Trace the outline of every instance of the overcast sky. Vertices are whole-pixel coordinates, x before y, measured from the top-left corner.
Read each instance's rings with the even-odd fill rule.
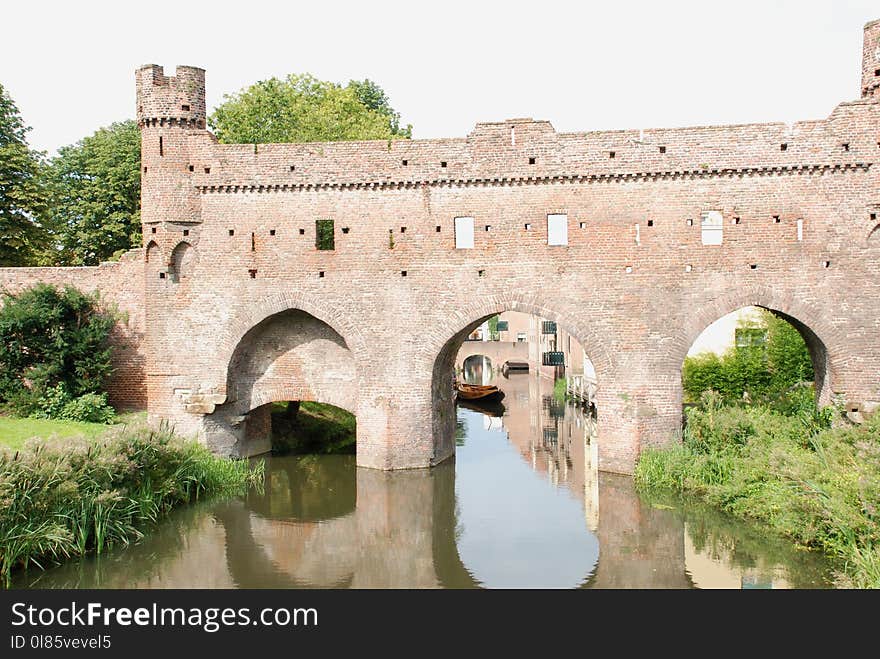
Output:
[[[431,2],[267,2],[260,0],[155,3],[26,0],[0,5],[0,80],[33,130],[28,136],[33,147],[51,152],[111,122],[134,117],[134,69],[144,63],[162,64],[170,74],[178,63],[207,68],[208,107],[213,109],[224,96],[258,80],[303,71],[333,82],[369,77],[382,85],[416,138],[465,136],[477,122],[529,116],[550,121],[559,132],[816,119],[827,116],[838,102],[859,97],[863,24],[880,16],[878,0],[812,2],[739,0],[734,2],[494,2],[439,0]]]

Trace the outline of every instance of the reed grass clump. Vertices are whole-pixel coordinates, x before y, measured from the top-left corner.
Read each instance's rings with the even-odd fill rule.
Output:
[[[196,442],[178,437],[166,425],[156,430],[140,425],[123,428],[96,439],[65,439],[31,440],[22,450],[0,449],[0,582],[8,587],[13,571],[34,566],[41,567],[91,552],[100,553],[110,547],[129,544],[142,538],[146,529],[175,507],[208,496],[242,494],[249,486],[262,484],[262,465],[251,468],[246,462],[218,458]]]
[[[799,546],[821,550],[836,559],[841,568],[837,576],[838,585],[846,587],[880,588],[880,414],[860,426],[830,427],[830,415],[816,410],[802,410],[790,417],[767,407],[724,407],[705,395],[702,406],[688,410],[682,445],[643,452],[635,472],[636,485],[643,490],[659,489],[691,494],[737,517],[756,520],[773,532],[793,540]]]

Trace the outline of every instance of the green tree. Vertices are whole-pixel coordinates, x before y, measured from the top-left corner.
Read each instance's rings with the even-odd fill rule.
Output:
[[[44,243],[45,233],[39,221],[40,216],[44,209],[45,192],[43,188],[42,177],[43,162],[42,155],[29,149],[26,140],[26,133],[31,129],[24,124],[17,107],[0,84],[0,266],[28,265],[33,261],[36,248]]]
[[[276,143],[410,138],[411,126],[401,129],[399,114],[393,110],[384,91],[373,81],[352,81],[346,86],[319,80],[308,74],[290,74],[283,80],[276,78],[258,82],[233,95],[227,95],[224,101],[209,118],[209,125],[222,143]]]
[[[736,403],[742,401],[745,393],[752,402],[760,401],[774,403],[781,400],[794,385],[813,380],[814,376],[808,347],[797,329],[785,320],[765,310],[757,323],[746,322],[740,326],[749,330],[762,329],[766,338],[761,344],[732,347],[721,358],[711,352],[686,358],[682,370],[683,387],[688,398],[696,402],[704,391],[711,390],[718,392],[726,403]]]
[[[111,369],[111,348],[107,340],[115,321],[113,315],[100,309],[97,297],[85,294],[70,286],[60,289],[47,284],[38,284],[17,294],[3,293],[0,311],[0,400],[21,415],[33,414],[48,404],[59,410],[72,399],[100,392]]]
[[[60,265],[96,265],[140,244],[141,240],[140,213],[140,133],[135,121],[129,120],[106,127],[72,145],[61,148],[49,168],[49,179],[54,202],[50,212],[49,224],[55,240],[51,260]]]

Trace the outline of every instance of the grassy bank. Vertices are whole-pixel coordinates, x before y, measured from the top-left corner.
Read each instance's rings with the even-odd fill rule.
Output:
[[[645,451],[634,473],[637,485],[644,490],[656,489],[691,494],[737,517],[756,520],[769,529],[805,547],[821,550],[840,561],[839,586],[880,588],[880,414],[860,427],[829,428],[825,418],[814,410],[788,416],[764,407],[720,407],[711,403],[689,410],[683,443],[666,449]]]
[[[201,445],[175,436],[168,429],[152,430],[142,424],[109,431],[97,438],[58,438],[27,442],[22,450],[0,449],[0,583],[8,584],[12,571],[35,565],[41,567],[93,551],[100,553],[108,547],[127,544],[142,537],[145,529],[176,506],[210,495],[237,493],[262,481],[261,467],[252,470],[245,462],[217,458]]]
[[[330,405],[313,402],[302,402],[295,417],[289,417],[286,403],[275,403],[272,412],[272,438],[273,452],[280,454],[294,453],[351,454],[355,453],[356,429],[356,417],[346,410]]]
[[[70,438],[75,437],[94,438],[104,434],[111,428],[142,422],[146,414],[140,413],[120,414],[113,426],[97,423],[87,423],[63,420],[49,419],[20,418],[12,416],[0,416],[0,445],[15,449],[22,447],[26,440],[33,438],[46,438],[54,436],[58,438]]]

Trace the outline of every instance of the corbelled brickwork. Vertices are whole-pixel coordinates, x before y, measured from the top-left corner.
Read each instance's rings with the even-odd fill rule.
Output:
[[[180,66],[172,77],[153,64],[137,70],[137,110],[143,138],[143,253],[143,317],[146,384],[150,419],[170,418],[182,431],[197,433],[221,453],[245,455],[264,449],[265,403],[296,398],[332,402],[358,414],[358,464],[381,468],[424,467],[452,456],[455,418],[451,383],[455,354],[467,334],[489,316],[511,309],[555,320],[582,344],[597,370],[600,469],[629,473],[641,448],[671,441],[681,422],[681,366],[690,344],[709,323],[746,304],[766,307],[791,319],[810,343],[821,401],[840,400],[856,420],[880,405],[880,176],[876,162],[880,154],[880,21],[866,25],[861,99],[839,105],[827,119],[800,123],[560,134],[547,122],[522,119],[480,124],[464,139],[281,145],[220,145],[205,128],[204,70]],[[454,218],[474,217],[474,248],[455,249]],[[548,214],[567,215],[568,245],[548,245]],[[722,244],[703,244],[701,223],[705,213],[722,220]],[[317,220],[333,220],[334,249],[317,249]],[[114,291],[122,263],[101,288]]]

